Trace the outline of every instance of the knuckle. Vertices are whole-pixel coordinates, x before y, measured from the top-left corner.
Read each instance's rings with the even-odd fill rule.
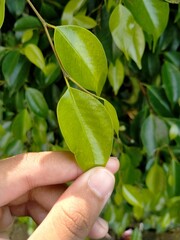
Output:
[[[82,239],[85,233],[86,235],[89,231],[89,225],[86,217],[83,213],[83,210],[81,213],[79,210],[75,209],[68,209],[67,211],[65,207],[62,207],[63,223],[65,227],[70,234],[78,239]]]

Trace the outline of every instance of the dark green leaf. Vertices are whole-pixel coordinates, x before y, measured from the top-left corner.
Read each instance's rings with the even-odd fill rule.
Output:
[[[169,100],[172,104],[175,104],[180,98],[180,70],[172,64],[168,62],[165,62],[162,68],[162,77],[166,94]]]
[[[16,16],[20,16],[23,12],[25,7],[26,1],[27,0],[16,0],[14,1],[10,0],[6,0],[6,4],[10,12]]]
[[[148,91],[148,95],[150,102],[152,106],[155,111],[156,112],[161,115],[165,117],[171,117],[173,116],[169,105],[167,99],[163,90],[163,89],[156,87],[152,86],[149,86],[147,87]]]
[[[45,99],[43,95],[39,90],[32,88],[27,88],[26,91],[26,98],[29,106],[32,112],[37,115],[41,117],[46,118],[48,114],[48,106]]]
[[[60,127],[62,133],[69,148],[75,155],[77,162],[82,169],[86,170],[92,167],[100,165],[105,165],[112,151],[113,129],[110,117],[105,108],[103,104],[99,102],[96,98],[77,89],[69,88],[60,100],[58,104],[57,110],[57,114]]]
[[[36,17],[30,16],[26,16],[24,17],[23,17],[17,20],[14,27],[16,31],[22,31],[30,29],[34,29],[41,28],[42,26],[38,19]]]
[[[25,57],[22,55],[17,51],[10,51],[5,57],[3,61],[2,68],[3,73],[6,81],[12,92],[14,92],[20,88],[24,83],[26,80],[27,76],[29,72],[29,64]]]
[[[151,114],[144,122],[141,129],[141,138],[144,146],[149,156],[153,156],[153,155],[158,147],[162,147],[163,145],[167,145],[169,142],[169,137],[168,128],[166,124],[159,118]]]

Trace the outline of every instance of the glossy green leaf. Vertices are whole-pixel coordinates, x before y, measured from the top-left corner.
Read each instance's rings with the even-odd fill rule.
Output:
[[[114,41],[118,47],[125,55],[127,59],[131,58],[135,61],[139,68],[141,68],[141,59],[144,52],[145,46],[145,41],[143,32],[140,26],[135,21],[133,16],[129,10],[125,7],[123,5],[119,4],[114,10],[111,15],[109,24],[112,35]]]
[[[169,52],[165,52],[164,55],[167,61],[170,62],[177,67],[180,68],[180,52],[176,51],[167,51]]]
[[[148,173],[146,177],[146,184],[148,188],[151,192],[155,194],[159,194],[159,193],[164,191],[166,187],[166,176],[164,171],[162,167],[156,163],[155,163],[151,168]]]
[[[165,62],[162,68],[162,76],[163,82],[167,97],[168,97],[169,101],[173,104],[177,103],[177,102],[180,98],[180,70],[172,64],[168,62]]]
[[[92,167],[100,165],[105,165],[111,153],[112,147],[113,133],[113,129],[110,117],[105,108],[104,105],[95,98],[90,95],[83,92],[77,89],[69,88],[60,100],[57,107],[57,113],[59,125],[62,133],[67,144],[69,148],[75,155],[77,162],[82,169],[86,170]]]
[[[153,108],[155,112],[165,117],[171,117],[173,116],[171,110],[171,109],[167,100],[164,90],[160,88],[153,86],[149,86],[147,87],[148,91],[147,90],[150,103]]]
[[[122,188],[122,192],[124,197],[127,202],[133,206],[138,207],[142,209],[145,205],[151,201],[151,199],[152,195],[148,189],[142,188],[142,189],[132,185],[128,184],[124,184]]]
[[[120,88],[123,83],[125,74],[124,71],[124,67],[120,60],[118,59],[116,59],[115,64],[111,63],[110,62],[108,73],[108,78],[110,83],[113,88],[113,90],[115,94],[116,95],[117,95]]]
[[[137,22],[138,22],[143,29],[145,31],[149,34],[153,36],[154,44],[154,48],[155,46],[157,41],[165,29],[167,25],[169,16],[169,5],[161,0],[153,0],[149,1],[145,0],[137,0],[133,1],[129,0],[125,0],[125,4],[132,13]]]
[[[84,5],[86,2],[86,0],[70,0],[65,7],[61,18],[61,24],[64,25],[68,25],[73,24],[74,17],[80,10]]]
[[[33,140],[36,144],[41,145],[41,144],[45,144],[47,140],[47,127],[48,129],[47,123],[45,119],[36,115],[34,118],[34,121],[32,129],[32,134]]]
[[[73,24],[83,27],[87,29],[89,29],[94,28],[97,24],[97,22],[93,19],[87,16],[81,15],[83,14],[79,14],[75,16],[73,20]]]
[[[141,139],[144,146],[149,156],[153,156],[157,147],[161,147],[164,145],[168,145],[169,141],[169,137],[168,128],[164,121],[157,117],[151,114],[151,115],[148,116],[144,122],[141,129]]]
[[[17,51],[10,51],[5,57],[2,64],[2,68],[3,74],[8,86],[10,87],[11,91],[15,92],[17,90],[23,85],[26,80],[27,76],[29,72],[29,64],[26,58]]]
[[[6,4],[8,8],[8,9],[12,14],[16,16],[20,16],[23,12],[25,7],[26,1],[27,0],[16,0],[14,1],[10,0],[6,0]]]
[[[0,29],[2,26],[4,21],[5,13],[5,0],[0,0]]]
[[[180,2],[180,0],[164,0],[164,1],[175,4],[179,4]]]
[[[30,40],[33,36],[33,30],[31,29],[27,30],[23,33],[22,39],[22,43],[24,43]]]
[[[14,29],[17,31],[22,31],[30,29],[34,29],[41,28],[42,26],[40,22],[36,17],[32,16],[26,16],[19,18],[16,22],[14,26]]]
[[[111,103],[104,99],[104,105],[111,119],[113,127],[118,137],[119,131],[119,126],[120,128],[119,123],[119,122],[118,118],[117,113],[114,107]]]
[[[131,238],[131,240],[142,240],[143,238],[142,239],[142,234],[140,230],[141,229],[135,228],[133,231]]]
[[[58,65],[54,63],[50,63],[46,65],[44,69],[45,78],[44,81],[45,86],[47,86],[53,83],[58,77],[59,75],[60,77],[60,69],[59,65]]]
[[[15,119],[13,121],[12,126],[12,130],[13,134],[15,137],[15,138],[19,139],[23,142],[25,142],[27,140],[27,136],[26,135],[27,131],[29,131],[32,126],[32,124],[29,113],[27,113],[29,112],[25,109],[20,112],[20,113],[16,115]]]
[[[180,178],[180,164],[176,159],[172,159],[171,162],[172,180],[171,187],[173,196],[180,196],[180,184],[179,186]]]
[[[99,95],[101,92],[104,84],[106,80],[107,72],[107,62],[105,53],[103,48],[101,44],[97,38],[89,31],[83,28],[76,26],[59,26],[61,27],[56,27],[55,32],[54,38],[55,46],[56,51],[62,63],[63,67],[69,76],[81,85],[86,88],[90,90],[95,91]]]
[[[42,52],[40,48],[37,46],[33,44],[29,44],[25,46],[24,51],[25,56],[29,59],[29,61],[36,65],[39,68],[43,71],[45,67],[45,60]]]
[[[38,90],[34,88],[27,88],[26,91],[26,99],[30,108],[33,113],[41,117],[46,118],[48,114],[48,106],[44,97],[42,93]]]

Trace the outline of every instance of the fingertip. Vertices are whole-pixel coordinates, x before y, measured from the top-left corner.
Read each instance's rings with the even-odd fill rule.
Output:
[[[93,239],[100,239],[105,237],[108,233],[109,227],[107,222],[103,219],[99,217],[94,224],[90,232],[89,233],[89,237]]]
[[[114,174],[118,171],[120,167],[120,163],[118,159],[119,158],[114,157],[110,157],[106,165],[106,167],[110,172]]]

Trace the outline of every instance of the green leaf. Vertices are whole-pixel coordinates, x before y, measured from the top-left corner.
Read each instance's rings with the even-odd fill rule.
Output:
[[[109,115],[109,116],[111,119],[113,127],[118,137],[119,131],[119,126],[120,128],[119,123],[119,122],[118,118],[117,113],[114,107],[111,103],[104,99],[104,105]]]
[[[153,156],[157,147],[161,147],[164,145],[168,145],[169,141],[168,132],[168,128],[166,124],[159,118],[151,114],[151,115],[148,116],[144,122],[141,129],[141,136],[142,142],[149,156]]]
[[[86,2],[86,0],[70,0],[65,7],[61,18],[61,24],[64,25],[68,25],[73,24],[73,21],[74,17],[80,10],[84,5]]]
[[[165,29],[167,25],[169,17],[169,5],[166,3],[160,0],[149,0],[151,1],[143,0],[137,0],[133,1],[129,0],[125,0],[125,4],[132,13],[135,19],[143,29],[145,31],[149,34],[153,36],[154,44],[154,50],[158,39],[161,35]]]
[[[4,21],[5,13],[5,0],[0,0],[0,29],[2,26]]]
[[[123,196],[127,202],[133,206],[141,208],[141,209],[147,204],[151,201],[152,194],[151,193],[148,189],[142,188],[142,189],[132,185],[128,184],[124,184],[122,188],[122,189]]]
[[[39,90],[32,88],[27,88],[26,91],[26,99],[30,108],[33,113],[41,117],[46,118],[48,114],[48,106],[45,99],[43,95]]]
[[[162,116],[167,117],[171,117],[173,116],[168,102],[164,91],[163,89],[153,86],[149,86],[147,87],[148,91],[147,90],[150,103],[156,113],[160,114]]]
[[[16,16],[20,16],[23,12],[25,7],[26,1],[27,0],[16,0],[14,1],[10,0],[6,0],[6,4],[8,8],[8,9],[12,14]]]
[[[45,67],[45,61],[44,57],[40,48],[33,44],[29,44],[25,46],[24,51],[25,56],[28,58],[30,62],[31,62],[43,71]]]
[[[24,16],[26,17],[21,17],[21,18],[17,20],[14,26],[15,31],[22,31],[30,29],[34,29],[41,28],[42,26],[40,22],[36,17],[30,16]]]
[[[59,125],[62,133],[67,144],[69,148],[75,155],[77,162],[82,169],[86,170],[92,167],[100,165],[105,165],[112,151],[113,131],[111,120],[103,104],[95,98],[88,94],[76,89],[69,88],[60,100],[57,107],[57,113]]]
[[[172,64],[168,62],[165,62],[162,68],[162,77],[165,90],[167,96],[170,102],[173,104],[177,103],[180,98],[180,70]]]
[[[164,1],[175,4],[179,4],[180,2],[180,0],[164,0]]]
[[[129,10],[125,7],[123,5],[119,4],[114,10],[111,15],[109,23],[113,39],[117,46],[125,55],[127,59],[132,58],[136,63],[139,68],[141,68],[141,59],[144,52],[145,46],[145,41],[143,32],[140,26],[135,21],[133,16]]]
[[[180,184],[179,186],[180,178],[180,164],[176,159],[172,159],[171,162],[172,180],[171,187],[173,196],[180,196]]]
[[[83,14],[79,14],[75,16],[73,20],[73,24],[83,27],[87,29],[89,29],[94,28],[97,24],[97,22],[93,19],[87,16],[81,15]]]
[[[159,194],[159,193],[164,191],[166,187],[166,176],[164,171],[163,168],[156,163],[151,167],[151,168],[148,173],[146,177],[146,184],[148,188],[151,192],[155,194]]]
[[[110,83],[113,88],[115,95],[117,95],[120,88],[123,83],[125,74],[124,71],[124,67],[120,60],[117,58],[115,62],[115,64],[111,63],[110,64],[109,66],[108,77]]]
[[[106,80],[107,72],[107,62],[105,53],[103,48],[101,44],[97,38],[89,31],[83,28],[76,26],[59,26],[61,27],[56,27],[54,36],[55,48],[64,68],[68,75],[82,86],[90,90],[95,91],[99,95],[101,92],[104,84]]]
[[[8,85],[12,91],[13,92],[17,91],[24,83],[26,80],[27,76],[29,72],[29,63],[26,58],[17,51],[10,51],[5,57],[2,64],[2,68],[3,74]]]
[[[142,235],[141,231],[137,228],[136,227],[133,231],[131,238],[131,240],[142,240]]]
[[[26,134],[28,130],[32,127],[32,125],[29,113],[27,113],[29,112],[25,109],[20,112],[20,113],[16,115],[15,119],[13,121],[12,126],[12,130],[13,134],[15,137],[16,138],[22,141],[23,142],[25,142],[27,138]]]

